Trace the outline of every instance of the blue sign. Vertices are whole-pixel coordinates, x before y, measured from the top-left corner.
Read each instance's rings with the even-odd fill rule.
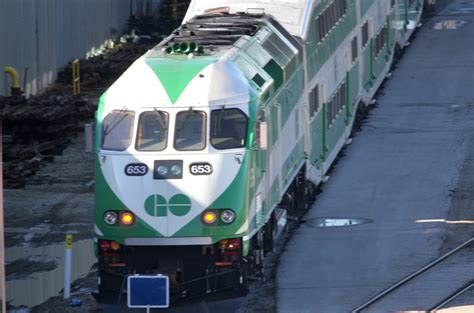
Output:
[[[129,308],[169,308],[169,277],[160,275],[156,276],[140,276],[137,275],[128,277],[128,301],[127,303]]]

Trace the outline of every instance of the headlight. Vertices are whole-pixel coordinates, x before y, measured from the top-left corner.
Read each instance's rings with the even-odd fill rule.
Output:
[[[222,221],[223,222],[227,224],[228,224],[232,223],[235,219],[235,213],[231,210],[227,209],[223,211],[222,212],[220,216],[220,217]]]
[[[162,176],[166,176],[168,173],[168,168],[165,166],[161,165],[159,166],[158,166],[157,170],[158,174]]]
[[[183,175],[183,160],[155,160],[154,163],[153,179],[158,180],[181,179],[182,179]]]
[[[175,165],[171,167],[171,171],[173,175],[177,175],[176,176],[181,174],[182,172],[182,170],[180,166],[176,165]]]
[[[109,225],[114,225],[116,224],[118,220],[118,216],[116,212],[110,211],[105,213],[104,218],[105,223]]]

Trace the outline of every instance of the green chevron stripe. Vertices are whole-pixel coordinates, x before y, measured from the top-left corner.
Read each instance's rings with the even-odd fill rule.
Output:
[[[177,101],[179,97],[188,85],[196,76],[199,73],[207,66],[216,62],[217,58],[206,58],[200,57],[195,59],[190,60],[186,58],[174,59],[169,58],[163,59],[148,59],[144,61],[154,72],[160,80],[170,99],[173,104]]]

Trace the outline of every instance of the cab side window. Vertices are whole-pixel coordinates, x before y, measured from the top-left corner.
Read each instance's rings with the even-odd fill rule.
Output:
[[[248,117],[239,109],[222,109],[212,111],[211,116],[211,136],[210,140],[213,147],[220,150],[225,149],[243,148],[246,144],[247,131],[248,127]]]

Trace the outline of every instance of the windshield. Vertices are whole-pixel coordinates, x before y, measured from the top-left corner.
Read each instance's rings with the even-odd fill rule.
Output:
[[[118,110],[114,110],[107,115],[104,120],[102,128],[103,132],[101,148],[105,150],[123,151],[127,149],[131,143],[134,124],[134,119],[135,113],[132,111]]]
[[[136,150],[141,151],[162,151],[167,148],[168,126],[168,113],[161,111],[156,110],[149,112],[145,112],[140,115],[138,127],[137,139],[136,146]]]
[[[179,112],[176,117],[176,124],[175,133],[174,148],[179,151],[190,151],[203,150],[206,146],[206,115],[204,111],[188,110]]]
[[[240,148],[245,147],[248,122],[247,116],[239,109],[222,109],[212,111],[211,116],[211,143],[214,148],[219,149],[227,149]]]

